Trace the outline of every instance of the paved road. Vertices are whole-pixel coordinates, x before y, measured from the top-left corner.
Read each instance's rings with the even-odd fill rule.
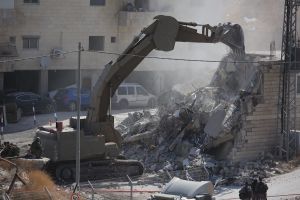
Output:
[[[266,180],[269,188],[268,193],[268,199],[274,200],[281,199],[296,199],[293,197],[298,196],[300,200],[300,168],[298,168],[291,172],[273,177],[272,177]],[[217,200],[227,200],[238,199],[238,192],[240,188],[228,187],[226,188],[221,188],[222,192],[216,195]],[[299,194],[297,195],[290,195],[292,194]]]

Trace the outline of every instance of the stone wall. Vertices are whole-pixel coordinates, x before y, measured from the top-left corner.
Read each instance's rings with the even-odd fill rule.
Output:
[[[259,157],[259,156],[274,150],[279,144],[280,140],[280,136],[277,128],[278,96],[280,69],[280,65],[277,63],[271,62],[266,64],[262,64],[261,68],[263,73],[263,92],[261,102],[254,108],[253,112],[243,116],[243,127],[235,142],[233,150],[230,156],[232,160],[237,161],[254,159]]]

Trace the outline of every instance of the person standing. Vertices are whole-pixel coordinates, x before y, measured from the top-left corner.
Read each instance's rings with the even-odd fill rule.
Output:
[[[33,157],[33,158],[37,159],[41,158],[43,150],[42,147],[41,142],[39,137],[36,137],[36,138],[32,143],[30,147],[30,152]]]
[[[267,192],[268,188],[267,184],[263,182],[262,177],[259,177],[259,181],[256,186],[255,190],[257,195],[257,199],[255,200],[267,200]]]
[[[256,191],[257,179],[255,178],[251,184],[252,196],[252,200],[257,200],[257,192]]]
[[[247,181],[246,181],[244,186],[240,189],[239,194],[239,198],[243,200],[250,200],[252,197],[251,187],[249,185]]]

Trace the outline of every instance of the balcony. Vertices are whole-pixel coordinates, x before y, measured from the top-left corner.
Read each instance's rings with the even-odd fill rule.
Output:
[[[12,44],[7,42],[8,43],[0,43],[0,59],[3,58],[13,57],[17,57],[18,55],[17,51],[16,46]]]
[[[7,42],[8,43],[0,43],[0,60],[9,60],[13,58],[13,57],[17,57],[18,55],[17,51],[16,46]],[[14,70],[14,62],[7,62],[3,63],[0,63],[0,72],[10,72]]]

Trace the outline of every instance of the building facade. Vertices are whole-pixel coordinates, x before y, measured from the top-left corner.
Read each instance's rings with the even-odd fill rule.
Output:
[[[78,53],[73,51],[78,50],[78,44],[80,41],[83,47],[81,66],[82,72],[82,87],[91,88],[96,81],[105,65],[116,58],[116,55],[97,53],[100,51],[121,53],[135,36],[140,32],[142,28],[151,23],[153,18],[157,13],[150,10],[148,1],[93,0],[66,0],[62,1],[56,0],[49,1],[43,0],[2,0],[0,6],[0,42],[7,43],[16,46],[17,54],[16,58],[26,58],[37,57],[43,55],[56,54],[53,56],[2,63],[0,70],[0,89],[7,91],[13,90],[24,91],[31,91],[46,95],[48,91],[67,86],[75,83],[76,71],[78,63]],[[145,71],[144,76],[149,77],[155,77],[145,65],[143,67],[139,67],[138,71]],[[9,60],[13,58],[2,57],[2,60]]]

